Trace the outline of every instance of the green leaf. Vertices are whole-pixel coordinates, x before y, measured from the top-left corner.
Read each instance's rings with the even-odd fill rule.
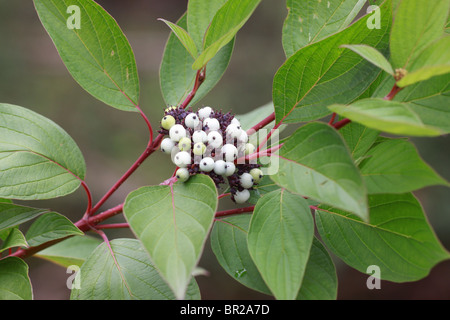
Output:
[[[337,297],[337,291],[338,281],[334,264],[329,254],[321,242],[314,237],[302,284],[296,300],[335,300]]]
[[[111,106],[124,111],[138,111],[136,107],[139,103],[139,80],[133,51],[127,39],[114,19],[100,6],[95,2],[91,0],[33,0],[41,21],[54,43],[63,62],[74,79],[88,92],[96,98]],[[75,19],[79,19],[80,29],[67,27],[73,14]],[[78,18],[75,12],[69,13],[69,6],[76,6],[81,10]]]
[[[265,175],[261,181],[257,184],[254,185],[250,191],[250,198],[246,201],[249,203],[256,204],[259,199],[264,195],[267,193],[280,189],[280,186],[279,186],[275,183],[273,181],[270,177],[270,175]]]
[[[350,150],[352,156],[355,161],[358,161],[370,148],[374,143],[379,135],[379,131],[371,129],[356,122],[352,122],[338,130],[340,134],[341,134]]]
[[[84,179],[86,168],[83,156],[77,145],[65,131],[52,121],[30,110],[17,106],[0,103],[0,197],[12,199],[31,200],[55,198],[72,193],[80,186],[80,180]]]
[[[0,300],[33,300],[33,294],[30,280],[28,274],[28,266],[22,259],[15,257],[11,257],[0,260]]]
[[[27,240],[30,246],[37,246],[43,243],[53,240],[62,238],[67,236],[76,235],[83,235],[83,232],[78,229],[71,221],[64,216],[58,213],[54,212],[50,212],[43,215],[38,218],[29,228],[26,234]]]
[[[226,272],[234,279],[244,285],[254,290],[270,295],[271,294],[253,261],[248,250],[247,237],[251,216],[250,214],[241,214],[216,220],[211,235],[211,247],[219,263]]]
[[[394,72],[389,62],[384,55],[374,48],[366,45],[343,45],[342,47],[348,48],[358,54],[362,57],[376,66],[382,69],[388,73],[394,76]]]
[[[228,0],[188,0],[187,21],[187,29],[192,38],[200,51],[203,49],[203,44],[205,35],[216,13]]]
[[[36,253],[36,256],[55,263],[63,267],[67,268],[74,265],[80,267],[88,257],[102,242],[100,239],[84,235],[86,236],[76,236],[69,238]]]
[[[360,174],[342,138],[337,131],[327,124],[318,122],[308,124],[301,127],[289,138],[285,142],[279,153],[280,161],[278,173],[271,176],[272,180],[282,187],[291,191],[315,200],[348,210],[359,216],[367,222],[369,218],[367,207],[366,191]]]
[[[172,289],[179,300],[183,298],[192,273],[197,264],[203,250],[205,241],[212,225],[217,206],[217,189],[212,179],[205,175],[197,175],[192,177],[186,183],[177,183],[173,185],[164,185],[144,187],[129,194],[124,205],[124,214],[132,230],[141,241],[148,252],[155,266]]]
[[[404,87],[413,84],[417,82],[426,80],[432,77],[448,73],[450,72],[450,37],[446,36],[431,44],[422,51],[411,63],[408,68],[408,74],[396,83],[400,87]]]
[[[193,40],[186,30],[171,22],[160,18],[161,19],[157,19],[167,24],[177,37],[189,53],[194,59],[197,58],[198,52],[197,53],[197,48]]]
[[[367,152],[367,158],[362,161],[360,165],[360,171],[364,178],[367,188],[369,194],[378,193],[403,193],[413,191],[427,186],[436,185],[450,185],[421,159],[413,144],[408,141],[395,139],[379,143]]]
[[[169,105],[179,105],[187,96],[193,88],[196,75],[196,71],[192,69],[193,59],[175,35],[171,34],[168,39],[165,49],[160,69],[160,85],[164,100]],[[229,64],[234,46],[234,40],[219,51],[219,52],[209,63],[206,72],[206,78],[198,90],[190,105],[194,104],[200,100],[216,85],[223,75]],[[186,15],[183,15],[178,22],[178,25],[183,28],[186,28]]]
[[[166,300],[175,298],[169,287],[159,275],[157,271],[151,262],[145,250],[137,239],[115,239],[110,242],[114,258],[105,243],[103,243],[95,249],[82,266],[77,275],[80,282],[79,289],[76,288],[72,289],[71,300]],[[191,299],[200,299],[200,293],[195,280],[191,280],[187,293],[186,298]]]
[[[0,237],[3,241],[2,245],[0,247],[0,253],[8,249],[15,247],[22,247],[26,248],[29,247],[29,246],[22,232],[16,227],[8,229],[1,231],[0,232]]]
[[[407,1],[401,1],[397,8],[395,19],[392,29],[390,43],[391,62],[394,68],[403,68],[408,69],[409,62],[410,64],[418,54],[431,43],[442,36],[447,19],[450,6],[449,0],[434,0],[431,6],[427,1],[419,0],[409,0]]]
[[[308,204],[301,196],[292,194],[282,188],[267,194],[260,199],[256,205],[250,223],[248,234],[248,249],[253,260],[265,282],[276,298],[280,300],[295,299],[299,291],[305,271],[314,235],[314,224]]]
[[[349,105],[332,105],[327,108],[343,117],[345,117],[362,124],[370,128],[398,135],[421,136],[437,136],[443,134],[441,130],[437,128],[425,125],[417,114],[410,108],[408,104],[381,99],[372,98],[359,100]]]
[[[288,15],[283,26],[282,37],[283,47],[287,57],[289,57],[297,51],[307,45],[321,40],[336,32],[340,31],[347,27],[357,15],[365,3],[365,0],[330,0],[326,1],[310,0],[287,0]]]
[[[33,219],[42,214],[49,211],[46,209],[39,209],[23,206],[13,204],[5,203],[0,203],[0,231],[14,227]]]
[[[380,275],[381,279],[397,282],[415,281],[426,277],[433,266],[450,257],[449,253],[442,247],[432,230],[426,219],[419,203],[412,194],[385,194],[369,196],[371,224],[365,223],[351,214],[330,207],[319,207],[319,211],[316,211],[316,222],[318,230],[327,248],[328,248],[350,266],[365,273],[369,265],[377,265],[380,269]]]
[[[228,0],[217,12],[212,21],[205,36],[203,51],[195,61],[192,66],[193,70],[198,70],[205,66],[219,51],[219,50],[230,42],[247,21],[261,1],[262,0]]]
[[[364,93],[378,76],[379,72],[375,66],[352,51],[340,47],[346,44],[364,44],[375,48],[383,54],[387,54],[390,27],[392,18],[390,4],[387,2],[380,7],[381,22],[381,29],[368,29],[367,24],[368,17],[364,17],[344,30],[325,39],[305,47],[298,51],[287,60],[276,73],[273,83],[273,100],[275,108],[276,122],[292,123],[315,120],[325,116],[331,112],[326,107],[333,103],[350,103]]]

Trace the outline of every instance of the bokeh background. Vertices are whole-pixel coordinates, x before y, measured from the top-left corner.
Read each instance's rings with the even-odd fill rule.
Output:
[[[145,148],[148,136],[145,124],[137,114],[122,112],[101,103],[88,94],[71,78],[38,18],[31,0],[0,0],[0,101],[29,108],[51,119],[60,125],[75,139],[85,156],[88,170],[87,181],[94,195],[94,201],[99,199],[135,160]],[[273,76],[285,59],[281,43],[281,29],[287,13],[284,0],[264,0],[238,35],[231,63],[222,80],[197,106],[208,105],[241,114],[270,102]],[[141,84],[141,106],[150,119],[154,127],[158,126],[164,106],[159,84],[159,68],[169,30],[158,18],[176,21],[186,10],[188,0],[97,0],[115,18],[127,36],[135,53]],[[367,290],[366,281],[368,276],[350,268],[333,256],[338,272],[339,286],[338,299],[450,299],[450,261],[444,262],[435,267],[427,278],[417,282],[398,284],[382,281],[380,290]],[[220,268],[208,244],[199,265],[209,271],[209,275],[197,277],[203,299],[271,299],[271,297],[250,290],[234,281]],[[35,299],[65,300],[69,298],[70,293],[66,286],[68,275],[65,269],[32,256],[28,260]],[[442,187],[429,187],[415,193],[424,206],[431,225],[446,248],[450,250],[450,190]],[[105,205],[105,209],[121,203],[129,192],[141,186],[158,184],[172,175],[173,167],[164,155],[157,152],[122,187]],[[450,141],[447,136],[431,139],[413,139],[422,157],[446,179],[450,179]],[[76,193],[60,199],[27,203],[39,207],[48,207],[65,215],[74,221],[78,220],[85,210],[86,202],[85,194],[81,188]],[[109,230],[108,235],[110,239],[133,236],[129,230]],[[219,209],[228,209],[232,203],[224,198]],[[123,218],[117,215],[110,222],[124,222]]]

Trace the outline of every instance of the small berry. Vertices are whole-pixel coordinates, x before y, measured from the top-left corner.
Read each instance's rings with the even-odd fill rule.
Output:
[[[249,190],[245,189],[241,191],[236,191],[236,192],[233,196],[234,201],[239,204],[244,203],[250,198],[250,194]]]
[[[232,144],[225,144],[222,148],[222,153],[224,156],[224,160],[228,162],[230,162],[234,161],[237,157],[237,148]]]
[[[225,161],[221,160],[217,160],[214,165],[214,172],[219,175],[225,175],[226,173],[226,169],[227,169],[226,165],[227,165]]]
[[[248,189],[252,187],[254,182],[253,179],[252,175],[248,173],[243,173],[240,177],[240,183],[243,188]]]
[[[186,137],[186,130],[183,126],[179,124],[176,124],[172,126],[169,131],[169,135],[172,140],[178,142],[181,138]]]
[[[223,140],[223,138],[221,134],[217,131],[212,131],[207,135],[208,141],[208,145],[214,148],[218,148],[222,146]]]
[[[206,149],[206,147],[204,143],[202,142],[198,142],[194,144],[193,151],[194,155],[203,155],[205,153]]]
[[[233,118],[231,121],[231,125],[232,124],[239,126],[240,126],[240,122],[237,118]]]
[[[170,115],[165,115],[161,121],[161,125],[164,129],[168,130],[175,125],[176,121],[174,117]]]
[[[178,148],[182,151],[189,151],[191,148],[191,139],[187,138],[188,137],[185,137],[181,138],[178,144]]]
[[[162,140],[161,145],[161,150],[162,152],[170,154],[175,145],[175,142],[173,140],[169,138],[166,138]]]
[[[232,138],[239,138],[243,131],[240,126],[241,125],[231,124],[226,128],[226,133]]]
[[[192,128],[192,129],[196,128],[200,125],[200,121],[198,115],[194,113],[191,113],[187,115],[185,119],[185,123],[188,128]]]
[[[259,183],[263,177],[263,171],[258,168],[252,168],[254,169],[250,170],[250,175],[253,177],[254,183]]]
[[[208,141],[208,138],[206,132],[202,131],[195,131],[192,136],[192,139],[194,143],[198,143],[200,142],[204,143]]]
[[[239,134],[238,140],[239,144],[244,144],[248,142],[248,134],[243,130],[242,129],[240,136]]]
[[[185,151],[180,151],[182,152],[179,152],[175,155],[174,160],[175,165],[176,165],[181,168],[184,168],[191,164],[191,154]]]
[[[214,118],[207,118],[203,121],[203,125],[207,127],[208,127],[209,131],[216,131],[220,129],[220,124],[218,120]]]
[[[208,172],[212,171],[214,168],[215,164],[213,159],[209,157],[205,157],[200,161],[200,165],[199,166],[201,171]]]
[[[225,176],[230,177],[228,176],[232,176],[235,173],[236,167],[234,163],[232,162],[226,162],[225,169],[226,169]]]
[[[176,172],[176,174],[177,180],[181,182],[185,182],[189,179],[190,175],[188,169],[184,168],[179,168]]]
[[[256,149],[254,145],[250,143],[247,143],[245,146],[245,155],[250,155],[254,153]]]
[[[211,107],[207,106],[208,107],[204,107],[198,110],[198,113],[200,120],[203,120],[210,117],[213,111]]]

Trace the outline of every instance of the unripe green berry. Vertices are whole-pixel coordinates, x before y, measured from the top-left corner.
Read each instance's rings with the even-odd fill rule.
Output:
[[[263,171],[257,168],[253,168],[255,169],[250,170],[250,175],[253,177],[254,183],[259,183],[263,177]]]
[[[250,155],[254,153],[256,149],[254,145],[250,143],[247,143],[245,146],[245,155]]]
[[[164,129],[169,130],[175,125],[176,121],[174,117],[170,115],[165,115],[161,121],[161,125]]]
[[[206,151],[206,146],[205,144],[201,142],[198,142],[194,144],[193,151],[194,155],[199,155],[197,156],[203,155]]]
[[[187,138],[188,137],[185,137],[181,138],[178,144],[178,148],[182,151],[189,151],[191,148],[191,143],[192,143],[191,139]]]

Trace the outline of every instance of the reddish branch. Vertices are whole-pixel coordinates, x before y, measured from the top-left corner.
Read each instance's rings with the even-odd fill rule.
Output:
[[[227,210],[216,212],[215,216],[216,218],[219,217],[227,216],[235,214],[245,213],[249,212],[253,212],[255,206],[250,206],[248,207],[240,208]]]
[[[396,96],[398,92],[402,90],[403,89],[399,87],[395,84],[391,90],[388,95],[387,95],[382,99],[390,101],[391,100]],[[331,120],[329,124],[332,125],[335,129],[339,129],[351,122],[351,120],[347,118],[344,119],[337,122],[333,124],[332,123],[334,120],[334,118]]]

